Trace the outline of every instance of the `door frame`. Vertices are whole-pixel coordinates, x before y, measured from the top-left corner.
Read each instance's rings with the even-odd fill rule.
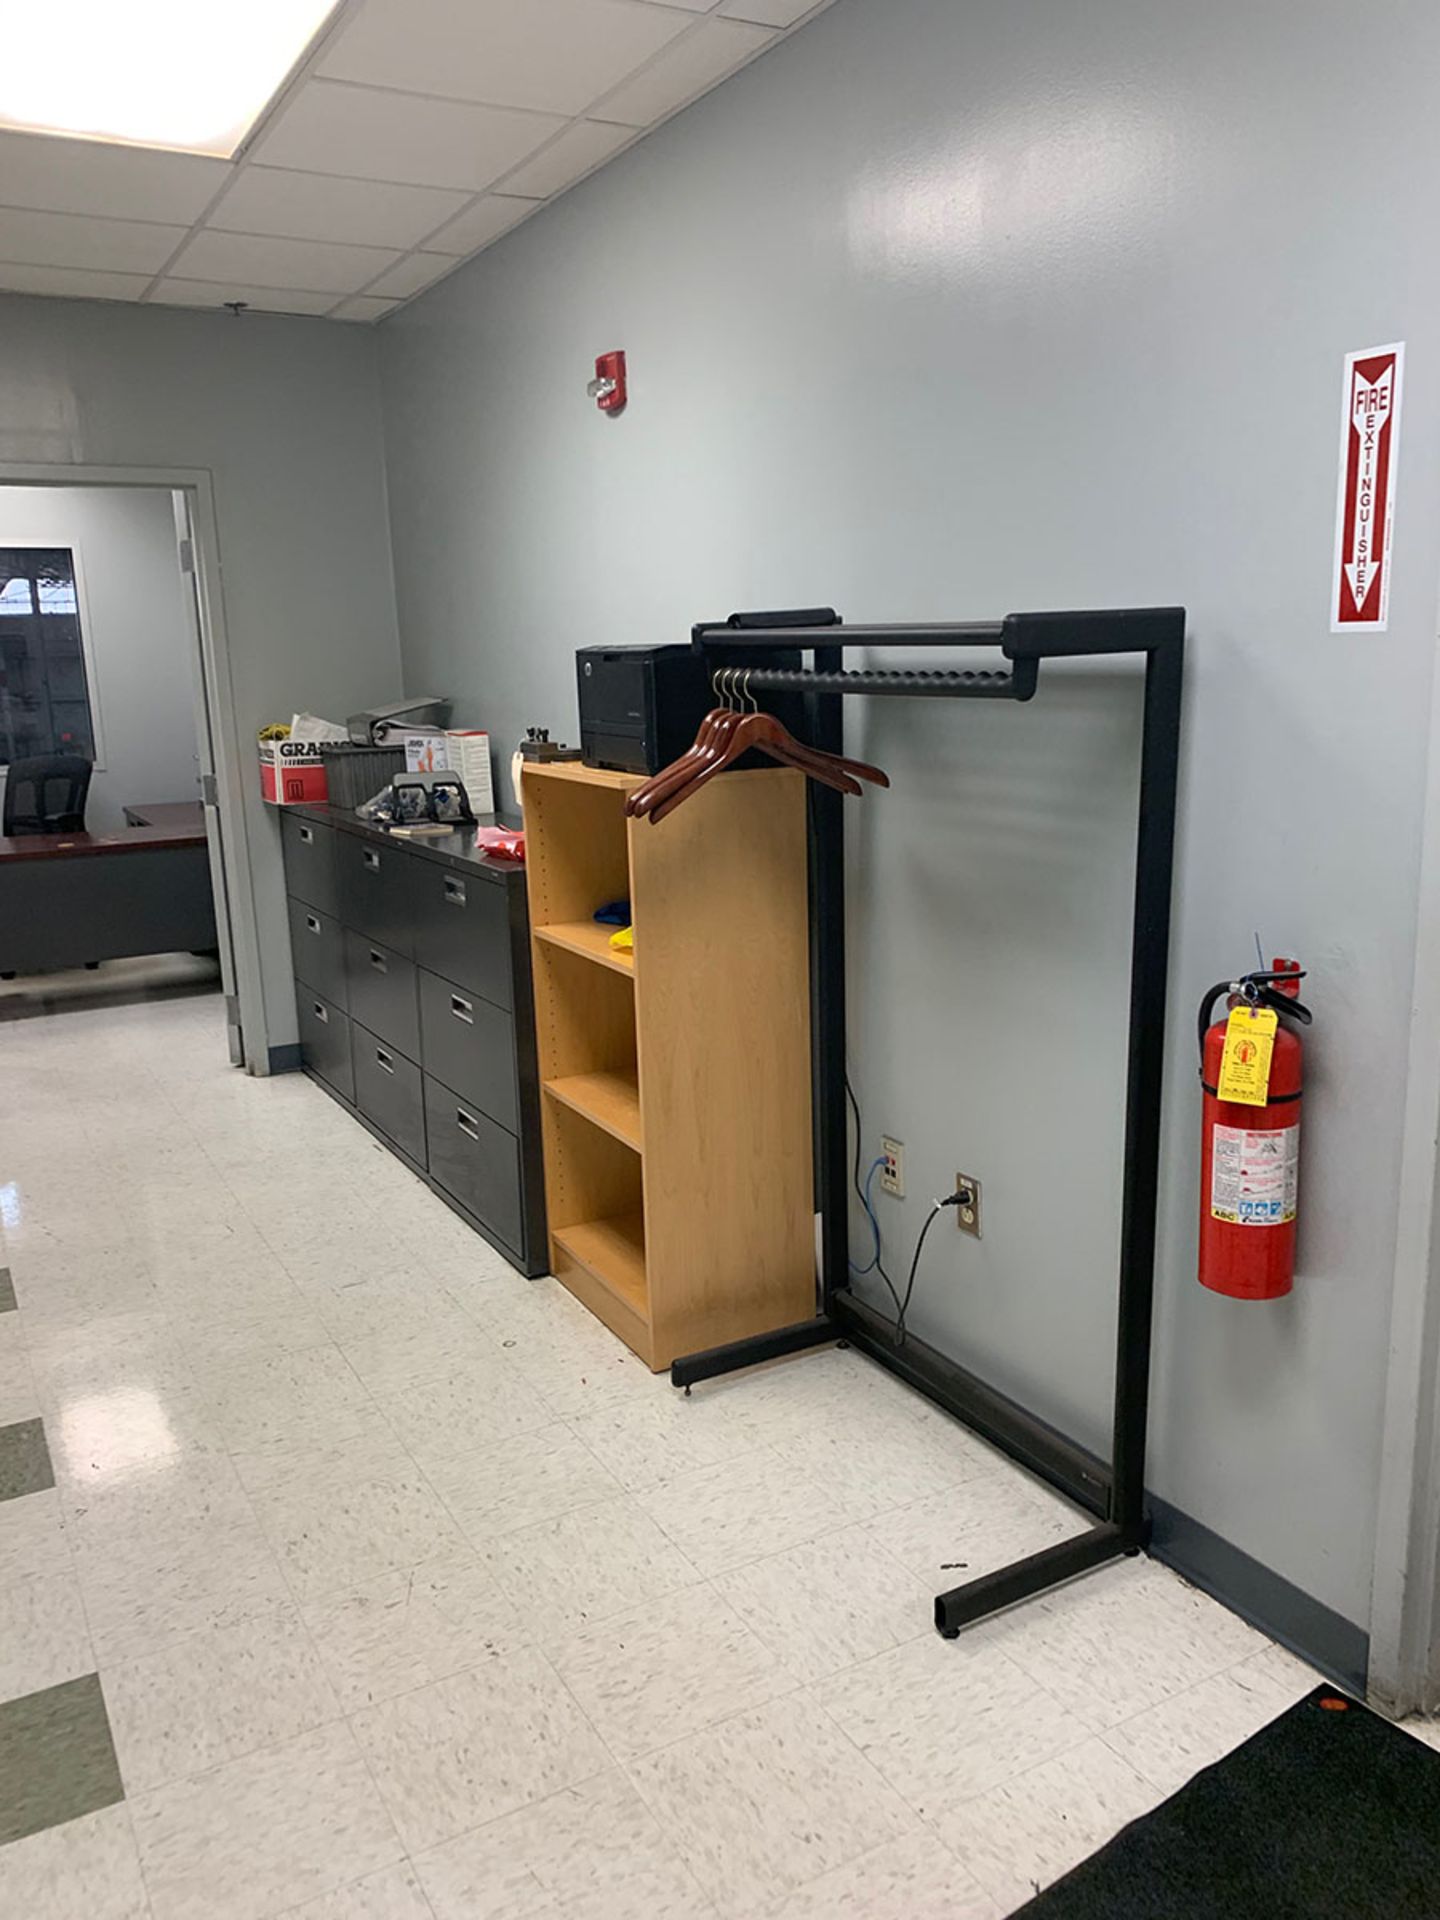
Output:
[[[223,591],[223,565],[212,474],[208,469],[0,461],[0,485],[63,487],[141,487],[186,495],[194,538],[194,574],[203,703],[213,749],[237,996],[247,1070],[253,1074],[269,1074],[269,1052],[245,796],[254,774],[254,750],[245,753],[237,718]]]
[[[1405,1094],[1380,1477],[1377,1492],[1368,1688],[1372,1703],[1395,1718],[1440,1711],[1440,1157],[1440,810],[1440,656],[1438,651],[1433,678],[1409,1028],[1409,1066]]]

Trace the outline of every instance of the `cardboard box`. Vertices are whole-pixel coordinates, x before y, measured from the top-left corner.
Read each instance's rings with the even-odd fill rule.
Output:
[[[316,805],[326,803],[328,796],[328,782],[318,743],[286,740],[260,741],[259,751],[262,797],[266,803],[278,806]]]
[[[410,773],[431,773],[448,769],[447,736],[439,731],[416,731],[404,735],[406,771]]]
[[[457,774],[464,784],[473,811],[478,817],[495,813],[489,733],[484,729],[450,729],[445,733],[449,770]]]

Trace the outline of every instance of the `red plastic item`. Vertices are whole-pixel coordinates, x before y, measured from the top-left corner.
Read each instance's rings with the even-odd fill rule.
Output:
[[[1299,1037],[1282,1022],[1275,1035],[1267,1106],[1259,1107],[1222,1101],[1210,1090],[1217,1087],[1228,1019],[1222,1017],[1207,1028],[1203,1052],[1202,1164],[1198,1279],[1208,1289],[1237,1299],[1266,1300],[1282,1297],[1293,1289],[1296,1230],[1294,1205],[1303,1083],[1303,1046]],[[1298,962],[1276,959],[1274,971],[1298,971]],[[1275,984],[1283,994],[1298,995],[1298,981]],[[1263,1135],[1285,1136],[1267,1144],[1257,1138]],[[1219,1183],[1216,1179],[1217,1147],[1222,1157]]]
[[[489,827],[477,828],[476,837],[476,848],[489,856],[523,863],[525,859],[525,835],[523,831]]]
[[[622,349],[597,356],[595,364],[595,377],[588,389],[600,410],[609,413],[617,413],[625,407],[628,397],[626,355]]]

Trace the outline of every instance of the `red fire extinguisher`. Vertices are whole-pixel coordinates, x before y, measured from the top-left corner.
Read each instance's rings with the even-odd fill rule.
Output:
[[[1303,973],[1297,961],[1276,958],[1271,967],[1213,987],[1201,1003],[1198,1023],[1203,1094],[1201,1196],[1198,1278],[1207,1289],[1239,1299],[1268,1300],[1288,1294],[1293,1287],[1304,1045],[1286,1021],[1309,1025],[1313,1016],[1297,997]],[[1230,1013],[1239,1008],[1271,1010],[1277,1017],[1264,1104],[1250,1104],[1219,1096]],[[1215,1004],[1227,995],[1227,1017],[1210,1024]],[[1242,1023],[1237,1045],[1242,1063],[1247,1057]]]

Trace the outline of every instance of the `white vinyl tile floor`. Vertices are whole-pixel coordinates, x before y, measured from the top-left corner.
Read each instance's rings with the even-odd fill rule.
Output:
[[[1124,1561],[947,1644],[931,1628],[932,1593],[1083,1524],[1065,1505],[857,1354],[832,1349],[676,1396],[552,1281],[526,1282],[304,1078],[248,1079],[225,1065],[219,999],[210,995],[107,1006],[100,997],[0,1024],[0,1270],[0,1464],[0,1913],[35,1920],[621,1920],[996,1920],[1310,1690],[1317,1676],[1224,1609],[1148,1560]]]

